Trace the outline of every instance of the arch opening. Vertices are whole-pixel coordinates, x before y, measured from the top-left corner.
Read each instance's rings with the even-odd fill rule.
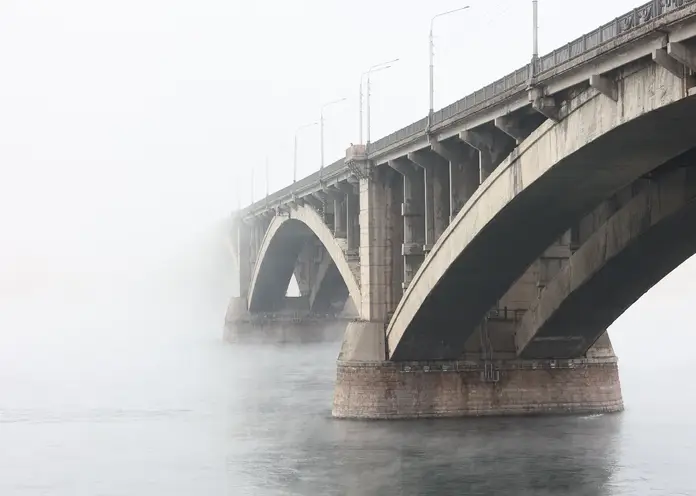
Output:
[[[293,277],[297,282],[299,295],[295,299],[297,305],[302,305],[306,312],[319,315],[338,316],[347,308],[359,308],[360,302],[359,287],[354,275],[359,271],[349,263],[342,249],[318,214],[308,207],[297,207],[287,216],[276,216],[271,222],[261,245],[251,281],[248,306],[250,313],[273,313],[281,311],[288,304],[287,291]]]
[[[644,294],[688,259],[696,253],[696,148],[653,171],[649,177],[638,182],[635,195],[591,235],[570,258],[566,267],[557,274],[517,326],[515,339],[518,356],[529,359],[544,358],[573,358],[583,356],[604,331]]]

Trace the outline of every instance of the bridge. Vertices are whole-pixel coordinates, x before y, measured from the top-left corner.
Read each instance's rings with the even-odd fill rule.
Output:
[[[226,319],[231,329],[273,321],[341,323],[347,327],[338,360],[333,412],[336,417],[391,418],[509,414],[618,411],[623,408],[617,361],[605,329],[645,292],[696,251],[696,0],[654,0],[553,51],[471,95],[375,142],[348,148],[344,158],[236,213],[232,238],[239,267],[240,297],[231,301]],[[294,273],[301,297],[286,297],[286,289]]]

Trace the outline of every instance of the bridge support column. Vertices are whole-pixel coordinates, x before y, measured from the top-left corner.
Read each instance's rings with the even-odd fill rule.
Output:
[[[239,294],[244,297],[248,296],[250,280],[253,269],[251,253],[251,231],[250,227],[240,219],[236,223],[234,228],[236,231],[233,238],[235,243],[234,249],[238,268],[238,282]]]
[[[361,316],[364,321],[385,323],[401,297],[401,270],[396,269],[402,265],[398,254],[401,246],[402,228],[397,221],[402,197],[400,189],[396,187],[395,172],[388,168],[376,168],[368,177],[360,179],[360,279],[362,302]]]
[[[425,202],[425,244],[423,248],[426,252],[430,251],[437,240],[447,227],[449,220],[449,167],[447,161],[430,152],[424,151],[408,153],[408,160],[418,165],[424,170]]]
[[[405,291],[424,259],[423,247],[425,243],[424,206],[424,174],[422,170],[412,164],[409,160],[398,159],[389,162],[389,165],[403,176],[403,201],[401,205],[401,214],[403,218],[403,241],[401,252],[403,259],[403,281],[402,286]]]
[[[431,142],[431,149],[449,162],[449,223],[453,219],[476,190],[479,185],[479,151],[455,138],[450,142]]]
[[[357,251],[360,242],[359,221],[359,197],[353,190],[353,185],[348,185],[346,189],[346,236],[347,248],[349,252]]]
[[[347,418],[382,419],[503,415],[554,414],[589,414],[622,411],[623,405],[616,358],[612,356],[569,360],[517,360],[493,362],[489,371],[484,364],[470,361],[400,362],[368,360],[339,360],[332,413],[334,417]]]
[[[345,197],[342,200],[334,199],[334,235],[338,238],[346,239],[346,223],[347,219],[346,212],[346,202]]]

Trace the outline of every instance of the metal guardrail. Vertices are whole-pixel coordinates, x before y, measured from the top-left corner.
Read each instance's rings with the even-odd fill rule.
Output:
[[[652,0],[600,27],[537,59],[534,64],[534,76],[538,76],[587,53],[601,45],[657,19],[664,15],[696,2],[696,0]],[[431,127],[453,118],[460,119],[466,117],[473,109],[514,89],[522,90],[526,88],[531,79],[532,64],[530,63],[483,88],[433,113]],[[344,166],[342,158],[323,169],[323,173],[316,172],[292,184],[245,208],[242,212],[247,212],[263,207],[266,202],[276,201],[319,182],[321,177],[340,171]],[[373,155],[395,144],[412,137],[425,134],[429,122],[426,117],[407,126],[368,145],[367,150],[368,156]]]

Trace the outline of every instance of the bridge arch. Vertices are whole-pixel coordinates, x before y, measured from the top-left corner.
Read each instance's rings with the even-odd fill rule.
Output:
[[[696,98],[688,95],[683,81],[655,64],[646,64],[641,68],[627,69],[619,75],[618,102],[589,87],[571,99],[560,111],[558,123],[549,119],[519,145],[476,191],[438,240],[400,301],[387,329],[388,354],[392,360],[427,359],[456,359],[461,353],[465,342],[494,304],[536,258],[576,220],[622,187],[696,145],[696,127],[692,123],[696,105]]]
[[[629,307],[658,282],[696,252],[696,148],[680,157],[638,184],[640,188],[633,197],[590,236],[570,258],[566,267],[557,274],[543,290],[539,298],[520,321],[515,332],[515,340],[518,356],[525,358],[573,358],[582,356],[601,334]]]
[[[327,268],[327,276],[331,277],[336,270],[347,288],[348,295],[359,310],[361,303],[360,287],[356,278],[357,270],[348,262],[345,253],[328,227],[318,213],[309,206],[296,206],[286,215],[278,215],[273,218],[264,236],[258,253],[251,280],[248,307],[251,312],[259,312],[273,310],[265,305],[269,302],[280,301],[285,296],[286,288],[291,279],[297,258],[305,243],[309,240],[315,238],[322,244],[335,266]]]

